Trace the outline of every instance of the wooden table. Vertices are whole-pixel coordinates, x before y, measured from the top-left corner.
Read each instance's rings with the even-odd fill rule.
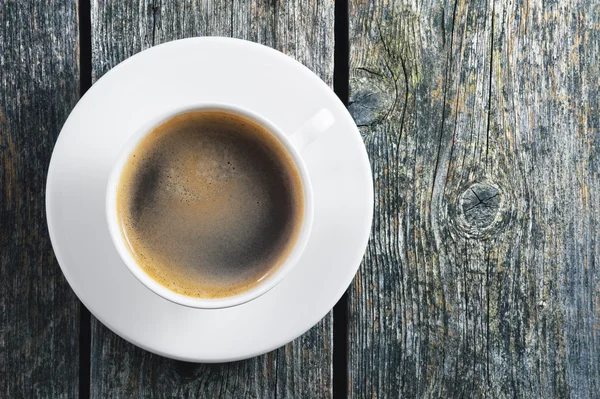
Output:
[[[600,2],[589,0],[516,1],[512,0],[391,1],[242,0],[146,0],[42,1],[0,0],[0,397],[224,397],[238,398],[405,397],[555,397],[600,398]],[[303,336],[276,351],[247,361],[215,365],[186,364],[152,355],[119,338],[91,316],[73,294],[56,263],[45,226],[44,187],[48,163],[60,128],[82,93],[114,65],[145,48],[174,39],[205,35],[233,36],[262,43],[287,53],[314,71],[344,99],[360,128],[371,162],[375,187],[375,209],[371,239],[359,273],[337,308]]]

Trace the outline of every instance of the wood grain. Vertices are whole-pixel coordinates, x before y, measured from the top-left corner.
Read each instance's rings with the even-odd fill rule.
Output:
[[[352,1],[350,5],[350,108],[364,136],[371,159],[376,187],[375,216],[371,240],[364,263],[349,294],[349,390],[352,397],[597,397],[600,387],[600,178],[599,86],[600,6],[594,1],[421,1]]]
[[[79,303],[65,280],[55,259],[47,231],[45,215],[45,179],[52,150],[61,127],[78,98],[79,73],[78,68],[78,38],[76,5],[70,1],[58,1],[53,3],[8,1],[0,1],[0,398],[37,397],[74,398],[78,391],[78,347]]]
[[[292,56],[313,70],[331,86],[333,77],[333,1],[316,2],[305,0],[281,1],[182,1],[172,2],[97,0],[92,3],[92,33],[93,79],[97,79],[122,60],[144,49],[163,42],[186,37],[208,35],[229,36],[251,40],[273,47]],[[332,320],[330,314],[305,335],[284,347],[269,354],[241,362],[215,365],[198,365],[169,360],[138,349],[112,333],[97,320],[93,320],[92,345],[91,393],[93,397],[223,397],[242,398],[294,397],[301,391],[305,397],[325,398],[332,396]]]

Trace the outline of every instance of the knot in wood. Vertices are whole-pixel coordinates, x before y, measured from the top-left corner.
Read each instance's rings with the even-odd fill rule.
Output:
[[[488,183],[475,183],[468,188],[462,194],[460,204],[465,221],[472,227],[479,229],[485,229],[493,223],[500,208],[501,200],[501,194],[498,188]]]
[[[196,363],[181,362],[177,362],[179,361],[171,363],[173,364],[172,369],[176,375],[172,377],[174,381],[178,381],[180,383],[193,381],[197,379],[199,374],[207,371],[203,367]]]
[[[480,180],[461,187],[455,195],[451,194],[447,210],[450,229],[455,238],[477,239],[482,240],[490,239],[500,233],[510,224],[514,214],[510,191],[506,191],[494,181],[488,180]]]

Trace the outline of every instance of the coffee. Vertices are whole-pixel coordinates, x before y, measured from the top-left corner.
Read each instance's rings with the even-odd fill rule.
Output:
[[[177,293],[198,298],[220,298],[238,294],[251,289],[279,268],[291,251],[298,237],[303,218],[303,188],[298,170],[285,149],[269,131],[247,118],[221,111],[194,111],[176,116],[158,126],[144,137],[127,159],[117,189],[117,212],[122,233],[132,255],[140,267],[157,282]]]

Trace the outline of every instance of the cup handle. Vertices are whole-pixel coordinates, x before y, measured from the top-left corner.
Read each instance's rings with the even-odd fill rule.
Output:
[[[301,151],[318,138],[332,126],[335,121],[333,114],[327,109],[323,108],[316,113],[312,118],[297,130],[291,134],[290,139],[294,147],[299,151]]]

